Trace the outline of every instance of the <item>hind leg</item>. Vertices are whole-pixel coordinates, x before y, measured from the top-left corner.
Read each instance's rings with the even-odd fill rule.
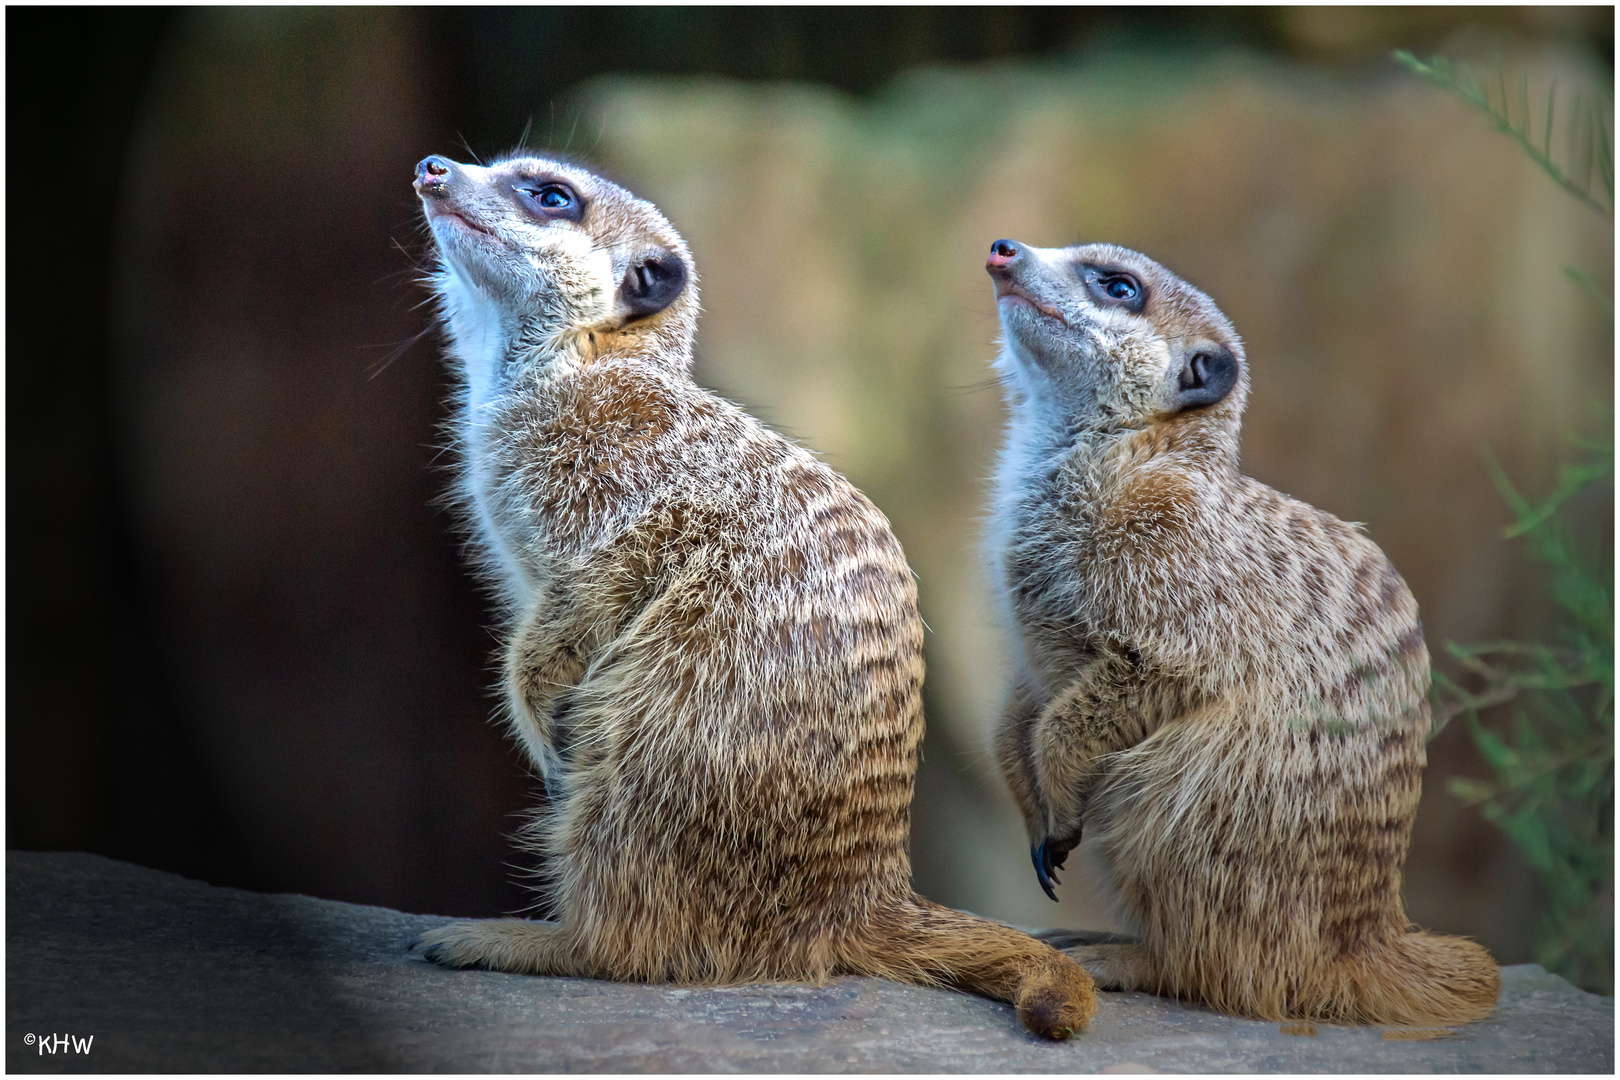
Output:
[[[1160,982],[1158,966],[1145,947],[1139,944],[1116,944],[1074,945],[1061,950],[1068,956],[1079,962],[1100,989],[1119,991],[1136,991],[1157,992]]]
[[[523,974],[563,976],[591,976],[577,956],[568,937],[560,925],[517,919],[455,921],[425,933],[412,944],[411,949],[430,961],[452,968],[477,968]]]

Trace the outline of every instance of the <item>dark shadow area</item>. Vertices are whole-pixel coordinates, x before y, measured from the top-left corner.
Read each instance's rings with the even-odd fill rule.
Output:
[[[132,8],[90,13],[33,9],[8,12],[8,134],[10,151],[58,180],[8,184],[8,295],[8,506],[16,515],[8,536],[8,846],[93,849],[212,880],[255,884],[155,646],[149,581],[140,573],[113,436],[111,361],[112,237],[118,228],[118,191],[133,124],[158,50],[175,19],[172,11]]]

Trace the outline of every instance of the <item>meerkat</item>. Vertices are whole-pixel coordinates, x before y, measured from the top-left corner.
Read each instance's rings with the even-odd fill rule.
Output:
[[[1237,437],[1249,380],[1244,349],[1230,322],[1207,296],[1142,254],[1105,244],[1047,250],[1001,239],[988,257],[1004,340],[997,362],[1011,411],[987,533],[992,576],[1013,643],[1014,685],[994,737],[998,760],[1028,824],[1038,883],[1054,898],[1055,871],[1085,835],[1093,871],[1136,940],[1070,947],[1102,989],[1140,990],[1193,999],[1249,1017],[1375,1023],[1449,1023],[1489,1015],[1500,989],[1497,966],[1477,943],[1418,931],[1405,917],[1399,889],[1425,761],[1429,664],[1414,598],[1385,556],[1361,531],[1239,473]]]
[[[453,922],[422,936],[415,948],[444,965],[546,975],[715,984],[761,981],[821,982],[840,972],[964,988],[1011,1003],[1032,1032],[1060,1039],[1083,1027],[1096,1009],[1095,987],[1076,962],[1017,930],[933,904],[912,892],[907,844],[913,781],[921,733],[922,632],[913,577],[885,517],[859,491],[807,452],[695,383],[690,373],[698,309],[697,274],[686,244],[656,207],[570,163],[518,156],[483,167],[432,156],[419,163],[415,184],[440,260],[432,282],[462,390],[453,432],[462,460],[461,498],[483,561],[510,614],[504,667],[508,725],[549,791],[533,836],[557,907],[558,922],[507,919]]]

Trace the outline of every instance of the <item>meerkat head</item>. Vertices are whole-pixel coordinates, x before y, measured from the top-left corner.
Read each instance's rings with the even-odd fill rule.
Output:
[[[1229,321],[1206,295],[1147,257],[1128,249],[1102,244],[1043,250],[1007,239],[994,242],[986,267],[993,280],[1005,343],[998,365],[1022,406],[1055,414],[1071,425],[1091,429],[1139,429],[1158,422],[1235,431],[1248,390],[1243,346]]]
[[[492,368],[521,362],[582,363],[607,354],[633,353],[682,365],[689,363],[697,313],[696,276],[686,244],[657,208],[618,186],[574,165],[536,158],[514,157],[484,166],[461,164],[435,154],[418,163],[414,185],[441,258],[434,280],[455,351],[470,368]],[[497,377],[497,370],[468,371],[476,395],[479,381]]]

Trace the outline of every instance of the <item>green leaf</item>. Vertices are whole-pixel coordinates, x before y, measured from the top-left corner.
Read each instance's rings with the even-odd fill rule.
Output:
[[[1585,292],[1606,314],[1611,324],[1614,322],[1615,309],[1612,295],[1607,295],[1589,272],[1567,264],[1562,267],[1564,274]],[[1610,181],[1612,186],[1612,174]]]
[[[1470,805],[1482,803],[1495,797],[1497,790],[1495,786],[1487,782],[1468,778],[1455,777],[1450,780],[1448,786],[1452,794]]]
[[[1519,754],[1494,733],[1483,727],[1476,725],[1473,735],[1476,746],[1486,761],[1500,772],[1516,769],[1520,762]]]
[[[1546,873],[1553,865],[1552,849],[1548,839],[1545,823],[1532,813],[1504,815],[1503,826],[1510,836],[1521,849],[1532,868]]]

